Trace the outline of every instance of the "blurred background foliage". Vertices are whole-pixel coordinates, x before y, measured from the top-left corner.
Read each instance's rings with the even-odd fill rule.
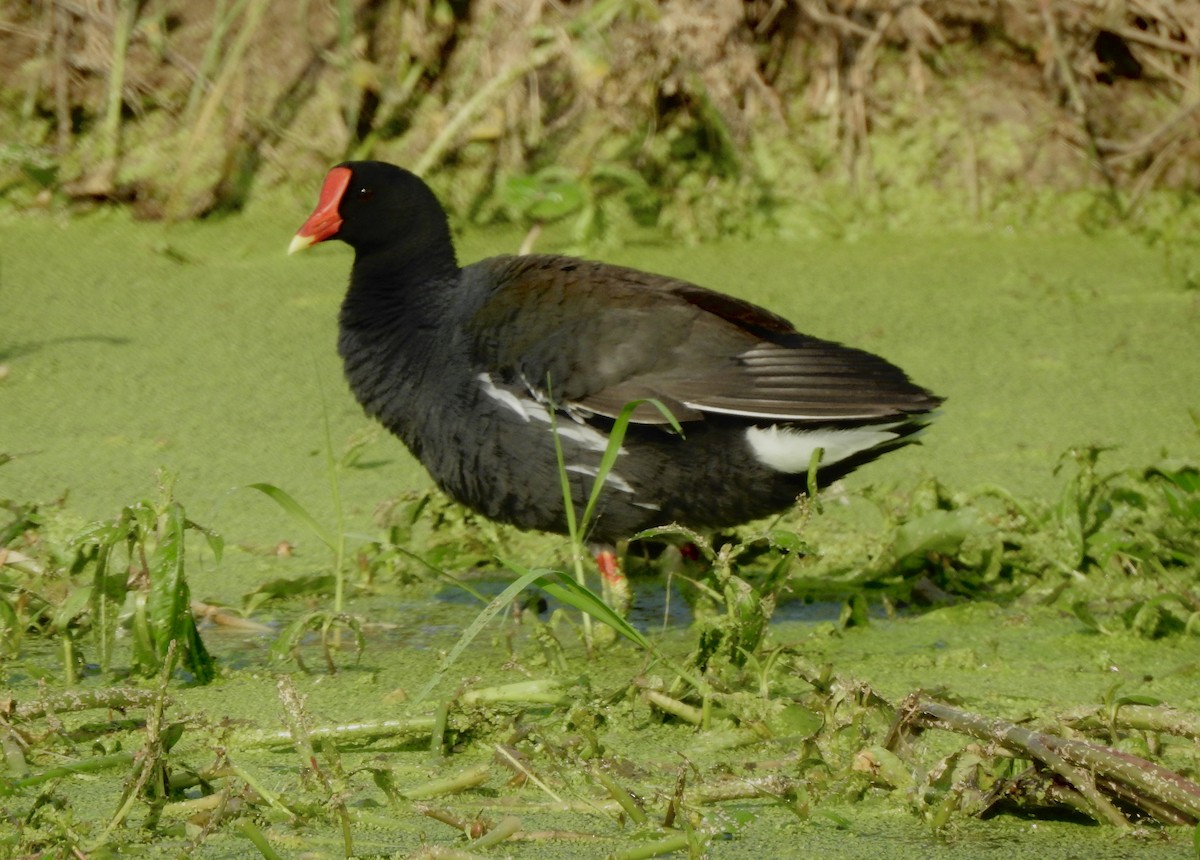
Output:
[[[1200,2],[1155,0],[477,0],[0,0],[0,198],[16,208],[126,204],[142,219],[185,219],[231,212],[278,193],[307,201],[328,166],[345,158],[378,158],[403,164],[430,178],[459,223],[564,221],[580,243],[615,241],[651,226],[685,241],[762,232],[782,225],[837,234],[853,218],[918,211],[940,223],[1023,221],[1037,216],[1038,200],[1082,199],[1074,214],[1106,223],[1144,219],[1163,189],[1174,210],[1190,206],[1200,170]]]

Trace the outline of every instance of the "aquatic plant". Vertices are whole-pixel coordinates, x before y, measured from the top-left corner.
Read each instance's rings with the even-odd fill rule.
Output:
[[[471,850],[550,839],[601,843],[614,853],[692,851],[787,821],[855,829],[855,817],[899,804],[934,837],[974,826],[1000,827],[1010,811],[1049,827],[1067,815],[1121,829],[1154,826],[1164,841],[1188,840],[1200,813],[1196,752],[1200,715],[1152,696],[1114,686],[1095,700],[1025,713],[1030,700],[962,701],[952,688],[887,695],[820,657],[829,642],[881,621],[864,611],[867,601],[964,603],[951,613],[991,613],[1001,626],[1023,625],[1040,604],[1054,603],[1063,641],[1082,635],[1117,653],[1193,636],[1200,481],[1195,465],[1168,461],[1146,469],[1105,471],[1102,451],[1082,447],[1063,456],[1062,495],[1051,503],[1019,500],[992,487],[961,494],[928,482],[904,492],[873,490],[857,501],[888,512],[887,528],[875,542],[828,528],[832,500],[805,513],[802,543],[785,517],[756,538],[654,533],[643,541],[684,540],[697,547],[696,567],[672,574],[714,611],[700,611],[686,641],[640,633],[570,573],[510,565],[515,578],[437,663],[416,676],[392,663],[361,617],[303,613],[297,630],[277,637],[276,652],[296,646],[302,632],[347,622],[360,647],[357,672],[279,680],[276,707],[231,720],[228,703],[213,711],[204,688],[177,686],[187,633],[108,651],[110,677],[157,668],[152,690],[112,683],[100,691],[53,679],[35,696],[26,680],[0,712],[0,796],[16,823],[2,845],[27,853],[40,847],[119,848],[130,838],[250,847],[269,858],[295,830],[328,843],[329,853],[413,850],[426,821],[447,827],[420,837],[433,846]],[[164,481],[157,499],[127,506],[116,519],[64,530],[56,507],[7,502],[1,603],[22,624],[4,671],[25,662],[29,635],[58,641],[101,653],[102,614],[144,601],[148,631],[152,607],[179,604],[149,597],[150,577],[166,586],[180,569],[181,536],[195,529]],[[601,652],[562,637],[547,645],[554,624],[529,617],[507,637],[511,680],[496,672],[497,657],[479,639],[528,588],[542,588],[563,605],[625,633]],[[831,581],[850,609],[839,624],[811,625],[805,639],[780,642],[768,623],[772,603],[809,590],[817,569],[845,570],[854,544],[868,572]],[[321,716],[354,685],[378,686],[397,685],[386,710],[339,720]],[[261,705],[271,680],[253,666],[223,675]],[[108,607],[93,608],[96,589],[114,588],[132,572],[138,586]],[[99,787],[109,799],[107,815],[84,814]],[[299,600],[329,593],[300,590]]]
[[[160,472],[157,498],[126,505],[114,519],[93,522],[78,530],[60,544],[42,540],[43,519],[35,506],[9,507],[15,516],[7,527],[0,576],[0,618],[4,619],[4,639],[10,651],[18,651],[21,638],[29,629],[56,634],[62,645],[63,672],[68,684],[76,681],[83,659],[80,650],[85,641],[93,646],[100,671],[108,676],[130,670],[151,676],[163,670],[171,653],[196,684],[212,681],[216,670],[196,626],[186,573],[186,533],[199,532],[218,562],[225,544],[218,534],[188,518],[181,504],[173,499],[172,477]],[[119,628],[129,630],[131,666],[118,668],[115,652]],[[13,546],[25,542],[24,552]]]

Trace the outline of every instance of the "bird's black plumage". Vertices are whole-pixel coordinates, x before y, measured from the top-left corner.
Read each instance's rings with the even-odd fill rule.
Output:
[[[355,249],[355,260],[340,317],[339,349],[351,389],[366,411],[400,437],[448,495],[491,518],[527,528],[563,532],[566,526],[552,427],[556,426],[577,505],[586,499],[614,420],[630,401],[654,398],[664,405],[684,429],[681,437],[649,403],[637,408],[599,506],[591,539],[611,542],[670,521],[704,529],[728,526],[783,510],[805,491],[808,454],[817,444],[826,452],[818,477],[823,484],[910,440],[941,401],[878,356],[799,333],[787,320],[750,303],[676,279],[606,264],[552,255],[500,256],[459,268],[444,210],[426,184],[402,168],[378,162],[347,162],[329,172],[316,210],[293,240],[293,250],[328,238],[340,238]]]

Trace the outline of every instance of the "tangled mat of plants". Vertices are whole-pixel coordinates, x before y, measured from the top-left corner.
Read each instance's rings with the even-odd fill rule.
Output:
[[[684,638],[643,634],[564,573],[510,566],[508,587],[489,601],[461,573],[475,567],[467,513],[441,498],[411,498],[381,512],[380,534],[348,549],[279,487],[257,485],[305,526],[323,534],[335,558],[333,575],[264,583],[245,595],[241,610],[192,602],[185,575],[201,547],[220,558],[225,542],[187,516],[164,477],[158,498],[127,505],[115,518],[64,530],[61,506],[4,501],[7,519],[0,531],[0,638],[9,693],[0,702],[0,806],[12,824],[0,849],[20,856],[48,849],[90,856],[142,842],[200,848],[242,838],[269,859],[299,831],[326,856],[372,854],[425,845],[416,856],[471,856],[499,844],[604,845],[626,860],[684,851],[695,858],[718,842],[822,815],[853,829],[841,811],[863,803],[898,802],[937,836],[969,820],[1013,812],[1045,821],[1077,817],[1157,840],[1200,821],[1200,714],[1114,685],[1101,702],[1008,717],[981,712],[945,689],[891,697],[819,660],[831,638],[874,623],[870,605],[916,613],[957,604],[957,624],[1031,630],[1030,618],[1083,628],[1089,655],[1142,640],[1193,641],[1200,633],[1200,469],[1180,460],[1141,470],[1105,471],[1097,448],[1064,455],[1061,498],[1049,504],[1017,499],[996,486],[955,494],[931,481],[904,491],[875,490],[852,502],[877,507],[884,527],[830,526],[812,506],[770,525],[713,540],[665,529],[646,539],[686,538],[690,550],[639,562],[683,582],[694,619]],[[406,669],[378,622],[356,610],[370,595],[398,597],[430,582],[453,582],[488,604],[435,666],[428,653]],[[781,600],[818,596],[845,601],[838,623],[812,626],[799,643],[778,642],[767,623]],[[258,660],[205,624],[233,625],[275,642]],[[306,696],[319,696],[325,710],[350,696],[363,698],[359,718],[335,723],[312,714]],[[292,606],[293,623],[277,629],[254,620],[268,606]],[[533,587],[557,601],[553,612],[525,598]],[[492,648],[464,648],[484,628],[494,631]],[[1192,667],[1155,667],[1154,674],[1195,673]],[[426,819],[450,828],[427,835]]]

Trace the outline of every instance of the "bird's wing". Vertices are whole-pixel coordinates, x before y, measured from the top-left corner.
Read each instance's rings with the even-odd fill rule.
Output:
[[[467,269],[467,277],[485,277],[494,287],[466,326],[476,360],[502,383],[523,386],[537,399],[570,404],[612,418],[630,401],[655,397],[681,422],[700,420],[708,412],[779,421],[873,421],[931,409],[939,401],[913,383],[898,368],[871,354],[800,334],[788,321],[755,305],[682,281],[615,266],[568,258],[539,255],[488,259]],[[635,422],[662,423],[666,420],[652,406],[644,405],[633,414]]]

